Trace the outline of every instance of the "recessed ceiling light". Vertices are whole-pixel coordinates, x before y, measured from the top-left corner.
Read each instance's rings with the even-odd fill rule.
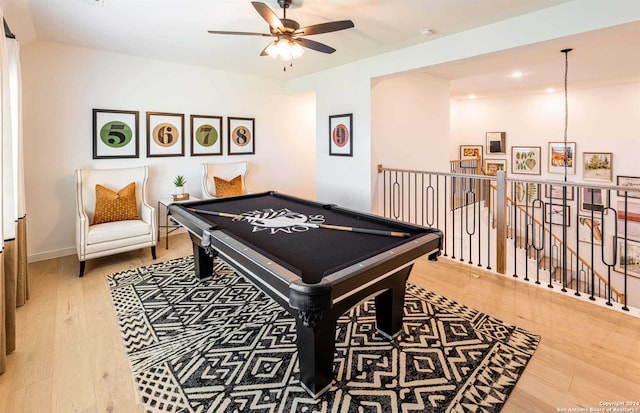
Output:
[[[547,88],[546,91],[547,93],[551,93],[555,92],[555,89],[553,88]]]
[[[512,73],[512,77],[515,78],[521,78],[523,74],[519,71],[516,71]]]
[[[427,28],[423,28],[419,30],[420,35],[423,36],[427,36],[433,34],[433,30]]]
[[[474,94],[470,94],[469,97],[471,99],[476,99],[476,95]]]

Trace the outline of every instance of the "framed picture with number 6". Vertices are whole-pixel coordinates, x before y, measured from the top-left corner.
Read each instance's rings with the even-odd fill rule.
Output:
[[[255,137],[254,133],[255,127],[255,118],[228,117],[228,126],[227,130],[228,136],[228,148],[227,150],[229,155],[234,155],[255,154]]]
[[[184,114],[153,112],[146,112],[147,130],[147,157],[161,157],[184,156]]]
[[[139,136],[138,132],[139,124],[139,111],[126,111],[102,109],[93,109],[93,159],[135,158],[139,158]]]
[[[191,156],[222,155],[222,116],[190,115],[191,128],[190,128],[192,137],[191,142]]]

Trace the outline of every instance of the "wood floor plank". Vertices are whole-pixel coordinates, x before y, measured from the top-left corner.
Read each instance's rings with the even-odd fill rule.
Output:
[[[18,309],[17,351],[8,356],[8,371],[0,377],[0,413],[47,412],[84,412],[139,413],[143,411],[134,386],[105,278],[108,274],[192,254],[189,237],[183,233],[171,236],[170,249],[164,249],[164,238],[157,245],[158,258],[154,261],[147,249],[89,261],[83,278],[77,278],[78,264],[76,257],[72,256],[29,264],[31,297],[27,305]],[[438,263],[420,259],[414,267],[410,282],[541,336],[540,345],[503,408],[502,413],[539,412],[555,412],[560,407],[599,407],[598,402],[616,399],[634,401],[640,399],[640,319],[612,311],[541,288],[441,257]]]

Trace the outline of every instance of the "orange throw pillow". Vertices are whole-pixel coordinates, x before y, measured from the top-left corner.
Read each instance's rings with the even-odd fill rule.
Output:
[[[225,197],[232,196],[243,195],[242,178],[240,174],[238,176],[229,181],[214,176],[214,180],[216,191],[216,197]]]
[[[128,220],[137,220],[141,219],[138,213],[135,191],[135,182],[131,182],[117,193],[99,184],[96,185],[96,204],[93,225],[98,224],[117,221]]]

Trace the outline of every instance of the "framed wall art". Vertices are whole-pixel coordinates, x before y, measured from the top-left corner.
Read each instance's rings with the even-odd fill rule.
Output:
[[[222,140],[222,116],[190,115],[191,144],[191,156],[223,155]]]
[[[539,198],[539,184],[534,183],[514,182],[513,189],[514,192],[513,197],[516,205],[523,206],[529,205],[530,206],[534,206],[534,201]],[[539,202],[535,204],[539,207],[542,205]]]
[[[600,212],[604,209],[607,202],[607,191],[600,188],[580,187],[580,200],[581,198],[580,206],[580,210],[584,212],[588,212],[593,211]]]
[[[93,159],[134,158],[139,158],[139,111],[128,111],[101,109],[93,109]]]
[[[545,196],[554,200],[561,200],[565,194],[563,190],[564,186],[559,183],[557,184],[545,184]],[[571,186],[566,186],[566,199],[571,201],[575,198],[574,194],[575,192],[575,188]]]
[[[482,164],[483,160],[483,145],[460,145],[460,160],[470,160],[479,158],[480,164]]]
[[[617,195],[620,197],[624,197],[626,192],[628,198],[633,198],[640,199],[640,177],[624,176],[617,176],[617,182],[616,182],[618,186],[622,186],[629,187],[629,191],[617,191]],[[631,191],[635,190],[636,192]]]
[[[486,132],[486,140],[487,154],[506,154],[506,132]]]
[[[329,116],[329,155],[334,156],[353,156],[353,149],[352,114],[342,114]]]
[[[512,146],[511,169],[512,173],[518,174],[541,175],[541,147],[537,146]]]
[[[582,242],[592,243],[595,245],[601,245],[603,236],[602,231],[602,222],[601,218],[597,217],[593,217],[585,215],[579,215],[577,220],[578,224],[578,240]]]
[[[586,180],[610,182],[613,182],[612,173],[612,153],[583,152],[583,179]]]
[[[640,204],[636,204],[635,202],[627,202],[626,208],[624,200],[618,200],[617,218],[618,230],[618,238],[625,238],[640,242]]]
[[[566,144],[563,142],[549,142],[549,167],[548,171],[551,173],[564,174],[565,172],[572,175],[575,174],[575,170],[576,142],[567,142]]]
[[[618,200],[617,205],[617,234],[619,238],[624,238],[638,240],[640,241],[640,204],[636,203],[626,202],[626,208],[624,200]]]
[[[498,171],[506,171],[507,163],[507,159],[486,159],[484,167],[486,175],[491,176],[496,176]]]
[[[184,156],[184,114],[157,112],[146,112],[147,128],[147,157],[161,157]]]
[[[229,155],[236,155],[255,154],[255,118],[232,117],[228,117],[228,126],[227,130],[228,136],[228,143],[227,150]]]
[[[560,204],[545,203],[545,223],[549,224],[570,226],[570,206],[568,205],[564,206]]]
[[[618,272],[626,273],[637,278],[640,277],[640,242],[618,238],[618,259],[613,269]]]

